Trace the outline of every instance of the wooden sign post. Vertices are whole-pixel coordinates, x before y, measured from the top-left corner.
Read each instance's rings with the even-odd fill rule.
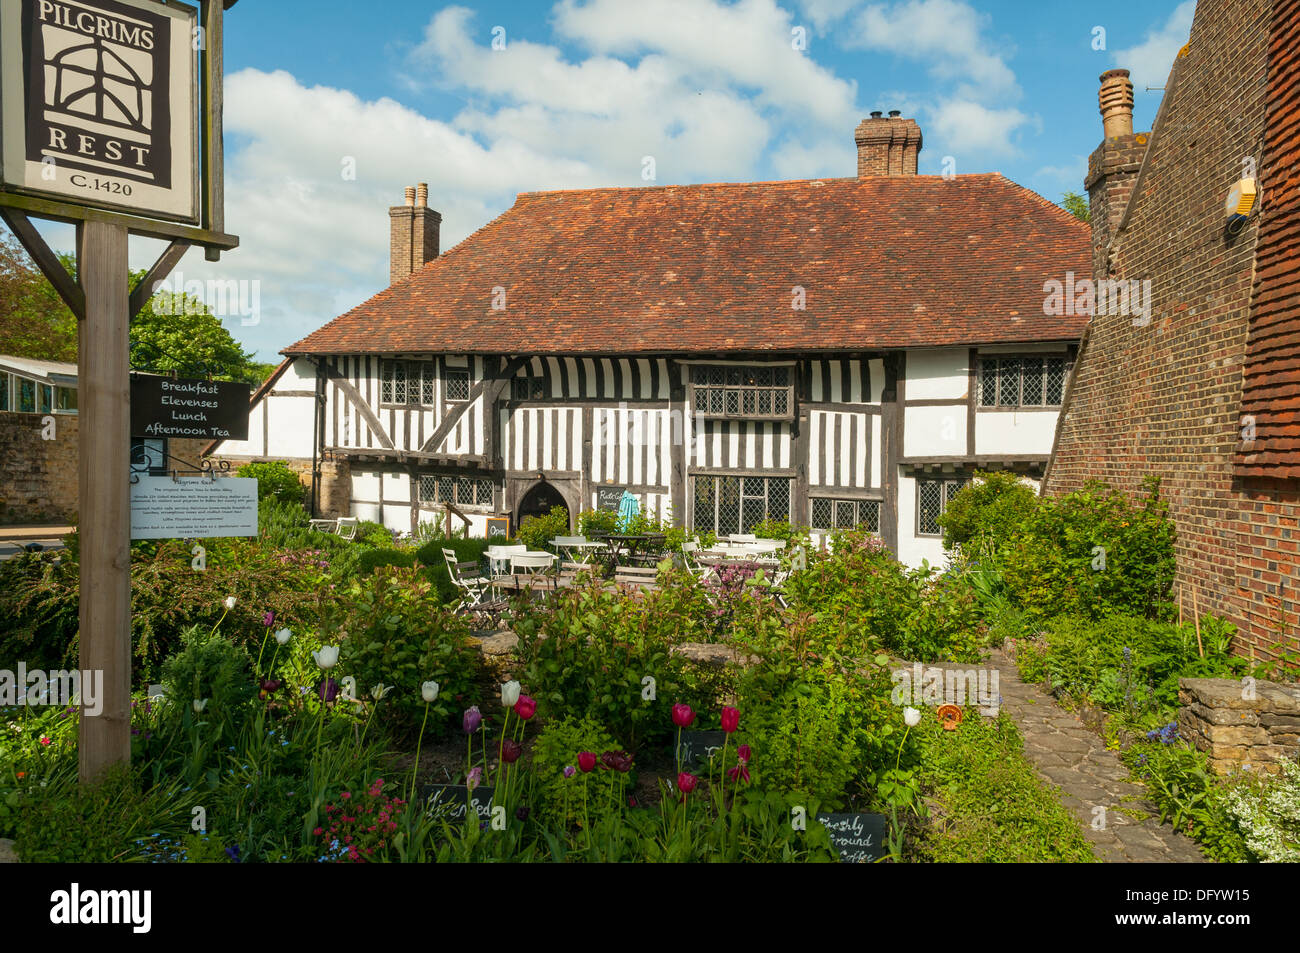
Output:
[[[238,245],[238,238],[224,233],[222,123],[222,16],[237,0],[198,0],[198,6],[157,0],[77,0],[75,7],[60,0],[6,0],[0,11],[0,214],[78,320],[79,408],[80,668],[103,673],[102,710],[92,717],[83,707],[79,738],[80,780],[88,782],[110,765],[129,761],[131,734],[129,323],[192,244],[204,247],[209,261]],[[71,277],[31,222],[30,216],[77,225],[77,275]],[[168,246],[135,289],[129,286],[128,243],[131,234],[168,240]],[[108,95],[104,63],[115,63],[115,95]],[[91,49],[90,59],[67,56],[67,52]]]

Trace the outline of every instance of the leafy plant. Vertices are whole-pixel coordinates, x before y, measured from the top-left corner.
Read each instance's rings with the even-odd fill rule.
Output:
[[[283,503],[301,504],[305,494],[305,488],[298,476],[284,461],[247,463],[236,470],[236,476],[257,479],[259,501],[268,499]]]

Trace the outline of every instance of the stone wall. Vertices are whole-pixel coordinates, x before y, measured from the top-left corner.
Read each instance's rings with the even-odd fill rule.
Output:
[[[22,413],[0,413],[0,525],[30,523],[67,523],[74,519],[77,507],[78,418],[74,415],[52,415],[54,440],[44,439],[46,415]]]
[[[1296,757],[1300,750],[1300,688],[1271,682],[1221,679],[1185,678],[1180,680],[1180,709],[1177,721],[1180,735],[1208,754],[1214,771],[1222,775],[1244,770],[1276,772],[1282,759]]]
[[[317,501],[318,515],[333,518],[351,515],[351,477],[349,460],[341,458],[325,458],[318,461],[321,473],[321,485]],[[254,463],[281,462],[296,473],[305,487],[304,505],[309,505],[311,499],[312,463],[310,459],[275,457],[224,457],[216,455],[210,457],[214,463],[229,461],[232,473],[245,464]]]

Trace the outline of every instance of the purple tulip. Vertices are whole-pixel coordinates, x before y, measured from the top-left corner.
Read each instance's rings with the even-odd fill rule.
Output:
[[[268,628],[272,626],[275,618],[275,615],[273,611],[267,610],[263,616],[263,625]]]
[[[571,765],[567,765],[563,770],[564,778],[571,778],[576,772],[576,768]]]
[[[463,719],[463,729],[466,734],[472,734],[477,730],[482,721],[482,716],[477,706],[472,706],[464,712]]]
[[[317,687],[316,692],[324,702],[329,703],[333,702],[337,696],[339,689],[339,683],[333,678],[324,679]]]

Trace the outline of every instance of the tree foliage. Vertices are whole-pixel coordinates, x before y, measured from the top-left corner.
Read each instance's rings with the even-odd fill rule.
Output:
[[[275,366],[254,361],[252,352],[246,352],[202,302],[179,294],[175,305],[162,314],[155,306],[159,298],[152,299],[131,321],[130,336],[134,365],[154,371],[174,371],[185,376],[203,376],[244,381],[258,386]],[[76,319],[13,235],[0,234],[0,353],[33,359],[68,362],[77,361],[78,331]],[[58,256],[64,267],[75,277],[75,257],[65,253]],[[145,277],[144,270],[132,271],[129,280],[132,288]]]

